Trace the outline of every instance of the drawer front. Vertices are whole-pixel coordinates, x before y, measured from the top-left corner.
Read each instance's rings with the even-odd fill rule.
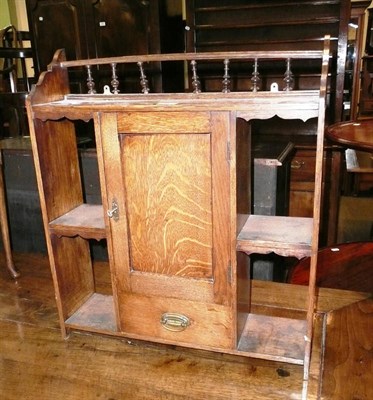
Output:
[[[129,336],[133,336],[147,340],[182,345],[204,346],[232,349],[235,345],[232,335],[233,330],[233,312],[227,307],[214,304],[166,298],[158,298],[140,295],[122,294],[121,299],[120,311],[121,331]]]
[[[313,192],[309,191],[297,191],[293,190],[290,192],[289,205],[289,216],[298,217],[312,217],[313,213]]]
[[[373,101],[371,100],[364,100],[360,102],[361,106],[361,113],[372,112],[373,110]]]
[[[293,159],[291,163],[291,182],[314,182],[315,176],[315,156],[305,152],[297,152]]]
[[[315,179],[315,168],[316,156],[314,150],[297,150],[291,162],[291,183],[300,182],[309,182],[313,184]],[[323,161],[323,168],[325,172],[323,179],[324,181],[329,182],[330,180],[330,176],[328,173],[331,167],[332,155],[330,151],[325,151]]]

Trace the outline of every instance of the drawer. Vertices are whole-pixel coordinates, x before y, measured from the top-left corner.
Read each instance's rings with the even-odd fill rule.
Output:
[[[235,346],[232,334],[235,330],[232,310],[225,306],[214,304],[167,298],[157,298],[134,294],[121,294],[119,307],[121,331],[129,336],[136,337],[141,339],[180,345],[196,345],[229,349]]]
[[[289,216],[298,217],[312,217],[313,213],[313,192],[309,191],[299,191],[293,190],[290,192],[289,205]]]
[[[373,111],[373,101],[371,100],[362,100],[360,104],[361,104],[361,111],[362,113],[366,112],[370,112]]]
[[[310,182],[314,183],[315,177],[315,166],[316,158],[314,150],[297,150],[291,162],[291,183],[298,182]],[[330,176],[329,172],[331,167],[332,155],[330,151],[325,151],[323,161],[323,168],[325,172],[323,179],[324,181],[329,182],[330,180]]]
[[[315,156],[313,152],[297,152],[293,158],[291,162],[291,181],[304,182],[313,182],[315,178]]]

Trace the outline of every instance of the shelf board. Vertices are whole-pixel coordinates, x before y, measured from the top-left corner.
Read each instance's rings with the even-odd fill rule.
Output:
[[[294,91],[284,92],[279,96],[279,92],[263,91],[255,92],[232,92],[228,93],[216,92],[209,92],[199,93],[197,98],[195,93],[152,93],[146,94],[136,93],[111,95],[97,94],[93,95],[85,94],[69,94],[56,101],[32,105],[34,118],[39,118],[43,120],[57,120],[63,117],[71,119],[88,120],[92,119],[94,114],[103,110],[115,112],[130,112],[134,111],[151,112],[177,112],[187,110],[191,112],[230,111],[238,111],[237,117],[250,119],[253,112],[260,118],[269,118],[275,115],[285,118],[299,118],[305,121],[318,115],[320,90],[294,90]],[[256,53],[259,58],[260,54]]]
[[[69,237],[80,236],[86,239],[93,239],[100,240],[106,238],[106,233],[103,215],[103,209],[102,205],[82,204],[58,218],[50,222],[49,226],[50,232],[60,236],[67,236]]]
[[[237,237],[237,250],[242,251],[248,254],[256,253],[261,254],[266,254],[273,252],[282,256],[293,256],[299,258],[310,256],[311,252],[311,243],[313,227],[313,218],[253,215],[249,215]]]
[[[115,314],[114,309],[113,297],[109,295],[105,295],[97,293],[94,293],[72,316],[65,321],[65,325],[70,328],[81,330],[85,330],[102,333],[113,333],[117,331]]]
[[[248,355],[253,357],[303,365],[304,361],[305,349],[306,320],[294,319],[261,315],[257,314],[249,314],[238,345],[238,350]]]

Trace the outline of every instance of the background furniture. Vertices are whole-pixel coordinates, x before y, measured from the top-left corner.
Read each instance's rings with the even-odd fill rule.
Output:
[[[373,151],[373,138],[372,133],[373,119],[367,119],[365,120],[360,120],[337,123],[327,128],[326,133],[327,136],[330,140],[349,148],[369,152]],[[372,236],[373,228],[373,221],[368,219],[365,222],[371,225],[370,234]],[[367,197],[366,202],[370,203],[370,209],[372,209],[373,203],[373,199]],[[368,217],[369,213],[367,215],[363,214],[361,218],[365,219]],[[355,199],[360,201],[365,199]]]
[[[252,137],[252,144],[253,171],[252,210],[253,214],[262,215],[279,215],[284,216],[288,215],[289,201],[290,165],[294,150],[294,145],[290,142],[286,144],[282,143],[269,143],[258,137]],[[252,279],[261,279],[283,281],[284,267],[282,258],[273,254],[269,255],[260,255],[256,257],[251,256]]]
[[[2,67],[0,71],[2,82],[0,94],[0,131],[1,137],[28,135],[28,126],[25,105],[25,99],[33,81],[33,77],[29,76],[28,69],[26,61],[32,58],[32,51],[31,47],[24,47],[23,43],[30,40],[28,32],[18,32],[11,26],[4,29],[3,37],[0,46],[0,59]]]
[[[359,112],[357,118],[365,118],[372,114],[373,108],[373,95],[372,90],[373,68],[373,38],[372,31],[373,15],[373,11],[370,7],[368,10],[368,22],[366,34],[365,49],[365,53],[362,58],[361,86],[360,96],[359,103]]]
[[[334,124],[328,127],[326,133],[329,139],[338,143],[346,147],[368,152],[373,151],[373,137],[372,133],[373,129],[373,119],[367,119],[359,121],[361,120],[343,122]]]
[[[282,256],[301,257],[312,254],[311,277],[315,277],[320,220],[326,88],[329,57],[327,38],[324,51],[292,52],[217,53],[135,56],[74,61],[65,61],[63,51],[58,52],[50,69],[35,87],[27,101],[35,165],[52,274],[55,280],[57,304],[63,333],[77,329],[270,359],[304,365],[305,391],[308,379],[315,299],[314,278],[304,298],[308,314],[301,319],[291,311],[269,306],[267,312],[252,313],[249,297],[251,283],[245,254],[274,252]],[[249,119],[267,119],[276,115],[282,118],[318,119],[314,209],[313,218],[302,218],[254,215],[250,213],[250,154],[247,150],[250,137]],[[219,61],[225,77],[227,64],[247,62],[250,66],[255,58],[271,62],[302,59],[317,60],[322,71],[319,90],[289,90],[285,92],[229,92],[229,83],[224,78],[221,93],[199,93],[198,69]],[[68,69],[101,64],[133,63],[138,65],[143,94],[69,94]],[[94,120],[102,198],[102,206],[86,202],[83,195],[74,125],[71,120]],[[195,93],[148,93],[143,63],[190,61],[194,77]],[[94,282],[89,241],[107,238],[108,256],[113,283],[112,296],[97,292]],[[88,74],[88,89],[93,86]]]
[[[373,176],[373,154],[368,152],[351,149],[346,149],[345,153],[346,167],[346,174],[344,188],[344,194],[357,196],[367,194],[373,194],[373,184],[372,180]]]
[[[372,277],[373,259],[373,242],[356,242],[352,243],[345,243],[319,250],[317,269],[317,275],[316,280],[318,286],[322,287],[363,292],[373,293],[373,281]],[[289,273],[288,282],[294,284],[307,285],[309,281],[310,262],[310,258],[305,258],[293,267]]]
[[[184,44],[183,27],[180,13],[179,19],[167,12],[167,1],[161,0],[144,1],[134,0],[66,0],[60,1],[38,0],[26,0],[27,12],[34,53],[34,63],[36,76],[46,69],[56,50],[64,47],[68,60],[129,55],[152,54],[182,51]],[[153,63],[152,68],[147,74],[147,78],[152,91],[171,91],[184,86],[183,65],[174,65],[172,70],[168,71],[166,65],[162,71],[159,64]],[[121,81],[121,92],[132,92],[138,90],[137,69],[129,65],[121,65],[117,70],[118,77]],[[111,66],[101,66],[99,70],[93,67],[92,72],[95,76],[96,90],[101,93],[103,89],[102,79],[106,81],[111,75]],[[70,82],[76,92],[85,92],[85,70],[71,71]],[[166,79],[166,87],[162,83],[162,78],[165,74],[173,79]]]
[[[279,2],[257,0],[241,1],[192,0],[187,2],[186,21],[188,29],[186,33],[187,51],[259,50],[308,50],[318,48],[321,39],[326,33],[332,36],[331,49],[332,59],[329,72],[326,125],[342,120],[343,110],[348,31],[351,5],[349,0],[317,2],[311,0]],[[305,217],[312,216],[315,145],[315,138],[312,134],[314,121],[302,125],[295,121],[280,121],[275,117],[272,121],[253,121],[253,135],[271,135],[274,141],[294,142],[295,150],[291,173],[289,204],[289,215]],[[323,245],[335,243],[336,239],[340,181],[343,154],[337,146],[325,146],[325,180],[323,184],[323,211],[321,226],[320,240]],[[293,83],[295,88],[317,88],[319,71],[312,64],[299,62],[291,68],[297,72],[298,78]],[[261,72],[268,78],[263,78],[261,82],[262,88],[268,90],[273,81],[277,82],[281,91],[284,84],[284,76],[270,65],[261,65]],[[251,86],[251,71],[239,69],[231,74],[231,78],[237,91]],[[211,69],[199,74],[206,90],[213,89],[219,83]]]
[[[13,278],[17,278],[21,275],[14,264],[10,236],[9,222],[7,194],[5,189],[4,176],[4,151],[8,149],[29,150],[31,147],[30,136],[19,136],[12,138],[7,138],[0,141],[0,222],[1,226],[2,242],[6,258],[7,267],[10,273]],[[20,226],[26,222],[24,220],[19,222],[17,225],[20,229],[24,229],[24,226]]]
[[[19,277],[19,273],[14,263],[13,258],[11,247],[10,237],[9,232],[8,218],[6,197],[5,190],[3,172],[2,144],[3,141],[0,141],[0,222],[1,228],[2,242],[5,254],[6,261],[6,265],[12,277],[15,278]]]
[[[64,47],[68,60],[103,57],[143,54],[154,54],[180,51],[183,46],[183,28],[180,15],[179,20],[167,14],[166,1],[162,0],[143,1],[135,0],[64,0],[60,1],[40,0],[26,0],[27,13],[32,42],[35,76],[46,70],[56,50]],[[137,69],[131,65],[120,65],[116,70],[116,77],[112,77],[112,66],[106,65],[99,68],[92,66],[91,72],[95,80],[95,90],[102,94],[104,83],[117,78],[121,83],[121,93],[138,91],[139,87],[139,82],[137,78]],[[170,72],[165,64],[162,70],[160,64],[152,63],[152,70],[147,70],[147,77],[149,85],[152,91],[179,91],[184,82],[183,71],[183,64],[174,66]],[[69,81],[73,92],[86,93],[86,72],[84,68],[70,71]],[[83,124],[77,121],[76,126],[78,136],[82,138],[88,138],[92,141],[88,147],[95,148],[94,131],[92,124]],[[166,80],[167,84],[163,86],[162,79],[165,75],[173,78]]]
[[[11,139],[0,140],[0,222],[1,226],[2,242],[6,258],[7,267],[12,277],[16,278],[19,277],[19,273],[14,264],[11,248],[10,232],[9,228],[7,202],[4,179],[3,160],[3,149],[12,146],[20,148],[25,148],[25,140],[29,145],[28,128],[28,124],[26,114],[25,100],[31,84],[27,70],[26,60],[32,57],[31,48],[27,48],[23,47],[23,41],[29,40],[29,36],[27,32],[17,32],[13,26],[9,26],[2,31],[0,47],[0,57],[2,69],[0,70],[1,76],[0,107],[0,138],[11,136],[15,137]]]
[[[359,113],[359,107],[361,84],[362,57],[364,54],[364,48],[366,31],[367,27],[366,20],[366,12],[371,2],[362,0],[363,1],[351,1],[351,6],[350,17],[348,27],[347,57],[345,71],[345,76],[343,116],[342,120],[352,120],[356,119]]]

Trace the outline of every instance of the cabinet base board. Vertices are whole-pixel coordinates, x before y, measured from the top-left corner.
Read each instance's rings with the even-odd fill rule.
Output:
[[[198,346],[198,348],[211,351],[216,351],[243,356],[277,361],[300,365],[303,365],[305,344],[304,337],[306,330],[306,321],[302,320],[254,314],[248,314],[245,326],[243,332],[239,341],[237,349],[223,349],[210,348],[203,346]],[[117,330],[113,300],[113,296],[94,293],[72,316],[65,321],[65,325],[68,329],[91,332],[148,341],[153,340],[148,337],[133,336]],[[168,343],[160,341],[165,344],[182,345],[179,343]]]

